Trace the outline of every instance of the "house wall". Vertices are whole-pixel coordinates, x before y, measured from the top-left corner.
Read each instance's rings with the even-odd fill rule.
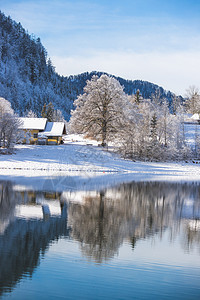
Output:
[[[38,137],[37,138],[33,136],[36,135],[38,136],[38,133],[40,131],[35,129],[31,130],[26,129],[22,131],[24,131],[24,140],[22,142],[26,144],[27,143],[32,144],[36,144],[38,139]]]
[[[63,136],[51,136],[49,137],[48,138],[47,143],[48,145],[55,144],[59,145],[61,143],[62,137]]]
[[[38,142],[38,136],[39,130],[33,129],[35,130],[29,130],[25,129],[24,131],[23,129],[24,135],[24,140],[22,142],[25,144],[37,144]],[[62,140],[62,136],[49,136],[47,140],[47,144],[46,142],[40,144],[56,145],[60,145]],[[37,136],[37,138],[35,137],[34,136],[35,133]]]

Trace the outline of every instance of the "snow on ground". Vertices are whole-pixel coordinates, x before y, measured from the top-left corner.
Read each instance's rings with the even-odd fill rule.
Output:
[[[41,189],[52,190],[66,190],[71,191],[87,189],[94,189],[106,187],[117,184],[122,182],[144,180],[164,181],[168,180],[173,181],[200,181],[200,164],[195,164],[191,162],[173,162],[169,163],[155,162],[134,162],[129,160],[125,160],[121,158],[116,154],[106,151],[102,147],[98,147],[98,143],[90,140],[86,140],[77,135],[66,136],[64,145],[55,146],[51,145],[17,145],[15,154],[11,155],[0,155],[0,180],[9,180],[13,181],[17,184]]]

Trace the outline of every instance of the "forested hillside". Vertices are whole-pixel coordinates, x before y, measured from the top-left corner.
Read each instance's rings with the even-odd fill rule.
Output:
[[[90,80],[93,74],[102,75],[101,72],[84,73],[79,75],[66,77],[57,74],[53,65],[48,57],[47,52],[40,40],[40,38],[36,38],[28,33],[22,26],[0,12],[0,96],[10,101],[15,112],[22,116],[31,110],[40,116],[44,103],[52,102],[55,109],[60,109],[67,121],[70,117],[70,112],[73,108],[73,103],[77,96],[82,93],[87,80]],[[124,90],[128,95],[135,94],[138,88],[143,98],[151,98],[154,93],[160,94],[160,99],[167,98],[171,106],[174,96],[170,91],[166,92],[163,88],[145,81],[137,80],[133,81],[115,77],[124,87]],[[134,69],[133,74],[134,77]]]

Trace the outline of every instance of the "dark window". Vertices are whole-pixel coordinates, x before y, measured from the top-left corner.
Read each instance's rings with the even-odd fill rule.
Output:
[[[33,138],[38,138],[38,133],[34,133],[33,136]]]

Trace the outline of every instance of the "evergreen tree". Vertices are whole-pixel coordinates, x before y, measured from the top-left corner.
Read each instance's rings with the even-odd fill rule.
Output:
[[[155,143],[157,140],[157,117],[155,113],[154,113],[152,118],[151,121],[151,125],[150,123],[151,129],[151,134],[150,136],[153,143]]]
[[[46,118],[47,112],[46,113],[47,110],[46,103],[45,103],[42,109],[42,110],[41,114],[42,118]]]
[[[49,122],[53,122],[54,120],[54,108],[52,103],[51,102],[47,105],[46,110],[46,117]]]
[[[136,102],[138,105],[140,103],[141,99],[141,97],[139,89],[138,89],[135,96]]]

